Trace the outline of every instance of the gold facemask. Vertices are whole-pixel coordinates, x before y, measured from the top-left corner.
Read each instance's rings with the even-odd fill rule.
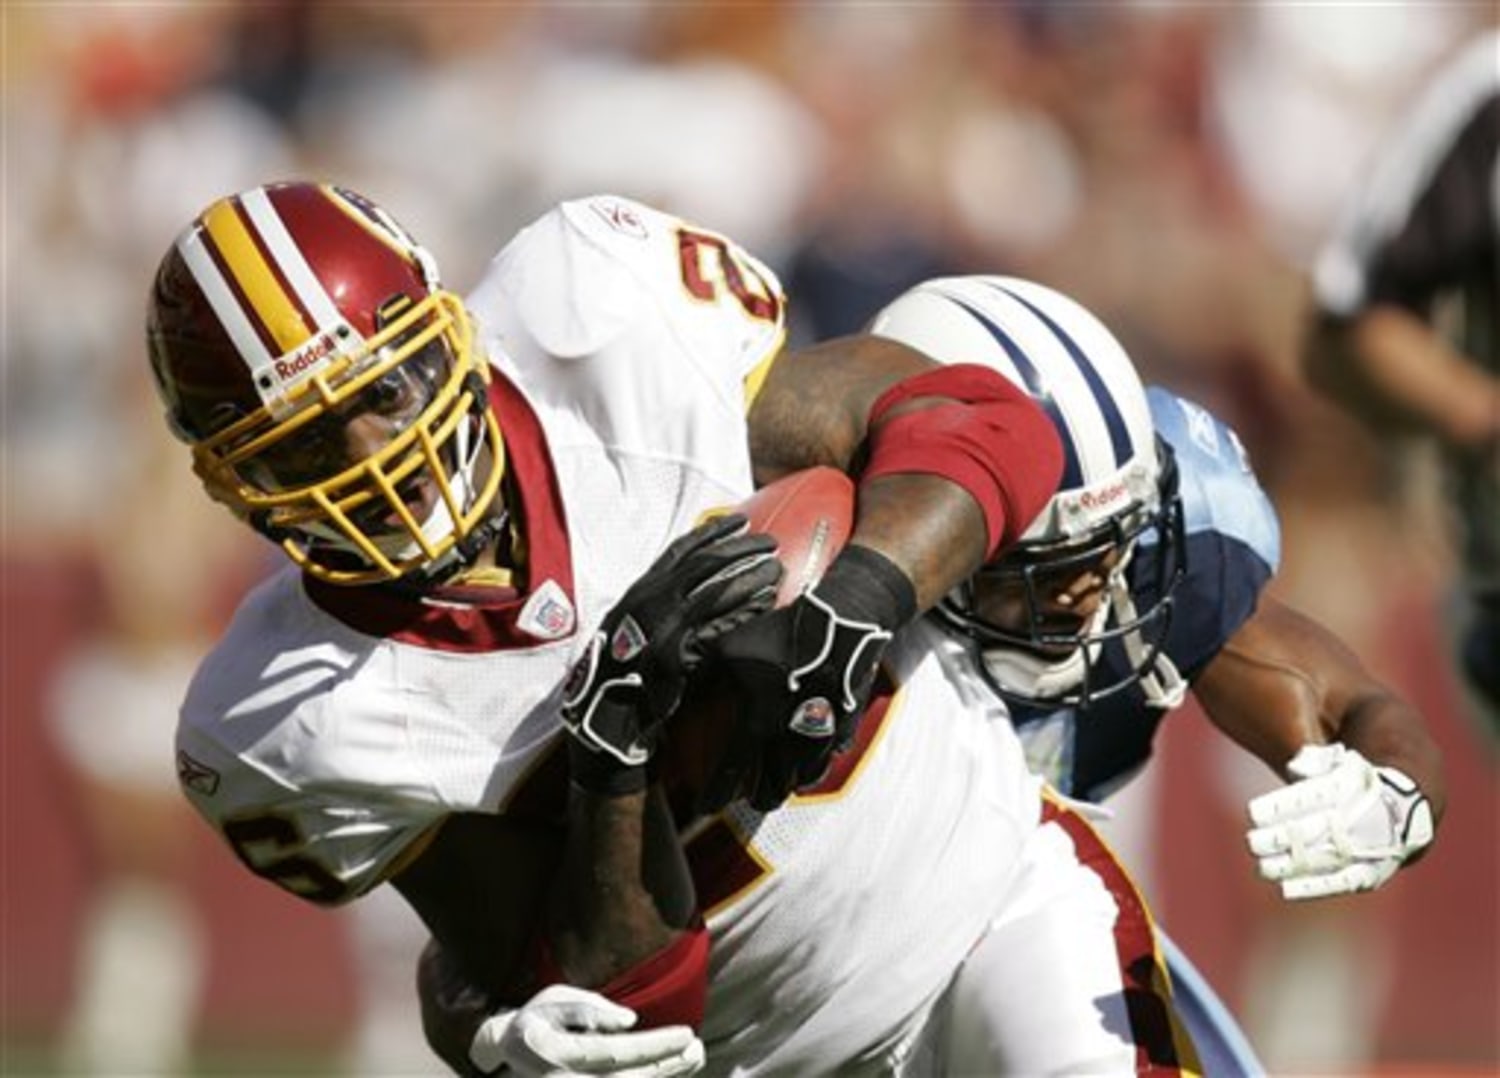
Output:
[[[310,575],[336,585],[357,585],[393,580],[438,563],[489,517],[505,470],[502,431],[485,395],[491,374],[486,359],[474,352],[473,327],[459,297],[437,290],[418,303],[394,311],[376,335],[324,365],[281,397],[194,446],[194,468],[212,496],[281,544],[288,556]],[[352,449],[345,428],[358,421],[390,433],[380,446],[367,452]]]

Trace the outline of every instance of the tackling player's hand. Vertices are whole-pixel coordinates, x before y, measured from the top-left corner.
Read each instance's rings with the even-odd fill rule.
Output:
[[[770,536],[746,532],[743,514],[717,516],[675,540],[609,612],[568,677],[561,714],[571,737],[570,754],[574,782],[605,795],[627,793],[645,787],[645,767],[665,722],[681,701],[688,675],[702,660],[706,644],[771,606],[782,571]]]
[[[668,1078],[696,1073],[705,1063],[703,1043],[686,1024],[635,1031],[636,1013],[597,993],[558,983],[543,989],[517,1010],[504,1010],[488,1018],[475,1034],[468,1053],[470,1061],[481,1075],[503,1074],[517,1078],[564,1078],[575,1075],[612,1075],[616,1078]]]
[[[1434,819],[1428,799],[1411,779],[1396,768],[1374,765],[1358,752],[1341,744],[1305,745],[1287,766],[1295,779],[1285,788],[1254,798],[1248,806],[1252,826],[1247,835],[1250,851],[1257,857],[1260,876],[1279,883],[1284,899],[1298,900],[1372,890],[1384,884],[1407,860],[1430,844],[1434,834]]]
[[[871,692],[879,661],[894,632],[915,614],[915,591],[903,572],[878,552],[862,547],[847,547],[812,590],[786,606],[750,621],[721,638],[716,649],[743,700],[736,730],[725,759],[706,789],[701,808],[714,812],[742,792],[760,812],[775,809],[793,790],[818,782],[835,754],[851,744]]]

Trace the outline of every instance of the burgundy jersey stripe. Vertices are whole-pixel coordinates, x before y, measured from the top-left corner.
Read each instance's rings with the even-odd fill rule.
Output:
[[[1158,960],[1151,916],[1135,886],[1113,852],[1079,815],[1048,798],[1043,805],[1043,822],[1056,822],[1072,839],[1080,861],[1100,878],[1120,909],[1114,931],[1124,988],[1126,1007],[1137,1050],[1136,1073],[1166,1075],[1197,1073],[1197,1061],[1191,1058],[1190,1041],[1174,1028],[1170,983],[1163,964]],[[1189,1058],[1183,1059],[1185,1044]]]

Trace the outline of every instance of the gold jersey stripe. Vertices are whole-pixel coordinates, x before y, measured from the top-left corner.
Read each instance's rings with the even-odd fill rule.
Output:
[[[743,380],[745,395],[745,409],[747,414],[754,403],[774,363],[782,353],[786,337],[785,325],[780,325],[778,329],[773,343],[764,356],[745,376]]]
[[[306,341],[312,334],[297,305],[287,293],[240,217],[232,200],[224,200],[212,207],[204,219],[204,226],[218,250],[224,266],[281,352],[287,352]]]

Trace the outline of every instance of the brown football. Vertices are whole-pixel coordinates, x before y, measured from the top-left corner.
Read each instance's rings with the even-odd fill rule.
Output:
[[[770,533],[777,541],[777,554],[785,571],[777,596],[777,606],[784,606],[815,584],[849,538],[853,523],[854,486],[848,475],[829,467],[817,467],[793,473],[760,489],[736,509],[748,516],[751,530]]]
[[[830,467],[817,467],[789,474],[765,486],[734,509],[748,515],[751,530],[769,533],[777,540],[777,554],[784,570],[775,605],[784,607],[816,583],[847,541],[854,525],[854,484],[846,474]],[[699,679],[668,728],[663,777],[675,807],[685,810],[702,790],[729,741],[736,715],[736,703],[732,688],[714,682],[711,675]]]

